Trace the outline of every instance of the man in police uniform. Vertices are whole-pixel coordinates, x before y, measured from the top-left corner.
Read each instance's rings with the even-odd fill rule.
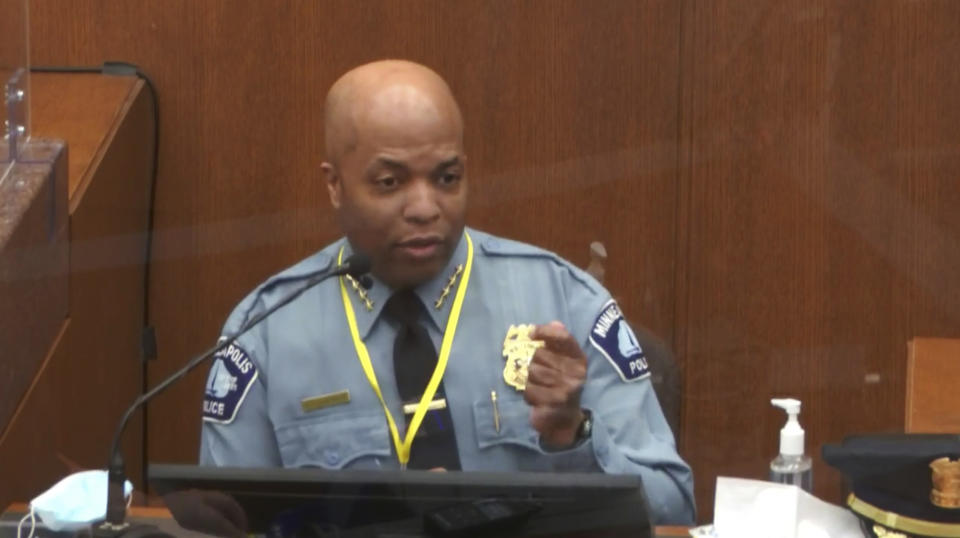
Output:
[[[327,96],[325,115],[327,161],[322,165],[332,203],[345,237],[263,283],[237,306],[222,331],[227,336],[319,271],[331,268],[357,251],[372,260],[372,284],[369,289],[350,278],[328,279],[262,322],[216,356],[206,387],[200,463],[221,466],[316,466],[328,469],[442,468],[469,471],[590,471],[641,475],[655,522],[690,523],[694,517],[691,470],[679,456],[651,385],[645,356],[608,291],[585,273],[550,252],[466,228],[467,182],[460,110],[444,80],[424,66],[402,61],[380,61],[354,68],[335,83]]]

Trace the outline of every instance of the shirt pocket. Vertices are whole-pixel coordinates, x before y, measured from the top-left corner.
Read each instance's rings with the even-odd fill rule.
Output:
[[[275,430],[284,467],[298,467],[311,466],[334,470],[359,463],[363,458],[378,457],[387,457],[391,455],[390,435],[383,411],[372,410],[347,413],[341,413],[285,424]]]
[[[539,445],[539,435],[529,423],[530,407],[521,400],[515,401],[508,400],[498,401],[495,408],[490,399],[481,399],[474,402],[473,408],[478,446],[481,450],[501,445],[506,446],[517,446],[527,448],[536,452],[541,452]],[[497,427],[499,421],[499,432]]]

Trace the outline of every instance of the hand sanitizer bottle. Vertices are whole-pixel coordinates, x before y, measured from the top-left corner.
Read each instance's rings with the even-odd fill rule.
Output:
[[[801,401],[790,398],[784,399],[772,399],[771,403],[775,406],[785,410],[788,415],[787,421],[780,433],[780,454],[770,463],[770,481],[780,483],[797,485],[808,492],[812,493],[812,460],[804,455],[804,432],[798,421],[801,405]]]

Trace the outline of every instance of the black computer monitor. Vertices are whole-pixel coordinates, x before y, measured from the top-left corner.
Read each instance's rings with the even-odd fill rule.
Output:
[[[481,536],[626,536],[644,538],[651,536],[651,524],[640,477],[597,473],[526,473],[395,471],[331,471],[313,468],[300,469],[203,467],[186,465],[150,464],[148,472],[152,486],[161,495],[192,489],[222,492],[233,498],[246,514],[250,532],[272,536],[405,537],[436,536],[448,522],[466,521],[516,514],[514,524],[479,532]]]

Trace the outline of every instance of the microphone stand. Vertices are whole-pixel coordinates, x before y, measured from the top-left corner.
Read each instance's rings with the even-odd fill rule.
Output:
[[[348,274],[366,284],[370,282],[369,278],[363,278],[370,269],[370,260],[361,254],[354,254],[332,271],[320,273],[311,277],[306,284],[283,298],[274,305],[249,320],[236,332],[190,360],[186,365],[164,380],[149,391],[139,396],[125,412],[116,430],[111,444],[108,473],[107,508],[105,520],[94,527],[91,535],[96,538],[114,538],[122,536],[161,537],[170,536],[150,525],[133,525],[125,521],[126,511],[126,502],[124,498],[125,465],[120,446],[121,437],[130,418],[137,409],[186,375],[207,359],[224,349],[275,311],[293,301],[306,291],[331,277]]]

